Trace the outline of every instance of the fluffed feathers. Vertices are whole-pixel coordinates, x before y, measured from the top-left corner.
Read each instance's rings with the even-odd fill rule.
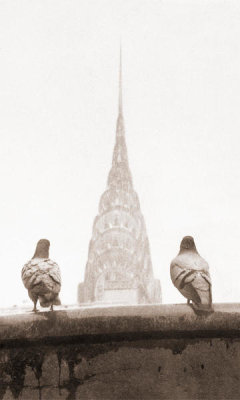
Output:
[[[48,259],[42,259],[36,258],[31,260],[25,264],[22,270],[22,279],[25,287],[28,289],[29,296],[34,302],[38,297],[41,307],[47,307],[51,305],[57,305],[61,304],[58,294],[59,294],[61,287],[61,278],[59,266],[55,262]]]
[[[28,290],[29,296],[34,303],[34,311],[36,311],[36,304],[39,299],[41,307],[47,307],[61,304],[59,297],[59,293],[61,288],[61,278],[60,269],[57,263],[53,261],[48,258],[48,252],[50,243],[47,240],[43,239],[38,242],[35,254],[31,260],[26,263],[22,269],[22,278],[24,285]]]
[[[208,264],[198,253],[193,238],[188,236],[182,239],[179,254],[172,261],[170,267],[170,272],[172,281],[175,287],[180,291],[182,295],[188,299],[188,302],[192,301],[192,305],[195,311],[201,313],[212,311],[212,287]]]

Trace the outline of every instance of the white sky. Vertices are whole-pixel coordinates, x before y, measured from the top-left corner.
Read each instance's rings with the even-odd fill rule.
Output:
[[[20,276],[22,266],[34,253],[36,243],[41,237],[51,240],[50,255],[61,267],[63,282],[61,297],[63,303],[74,303],[76,299],[77,285],[83,278],[93,220],[98,211],[99,199],[106,187],[107,177],[111,164],[117,114],[119,43],[121,35],[123,48],[123,83],[125,126],[130,166],[147,228],[155,276],[161,280],[164,303],[186,302],[173,286],[169,274],[169,264],[178,251],[180,241],[184,235],[193,235],[200,254],[209,262],[213,285],[213,298],[215,302],[240,302],[240,138],[240,1],[220,1],[94,0],[40,0],[0,0],[0,180],[1,186],[0,209],[0,257],[1,263],[0,306],[19,304],[28,297]]]

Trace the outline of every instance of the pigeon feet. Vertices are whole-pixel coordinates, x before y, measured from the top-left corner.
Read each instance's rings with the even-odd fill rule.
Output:
[[[34,307],[32,311],[34,312],[38,312],[39,311],[36,307],[37,303],[37,299],[35,302],[34,300]]]

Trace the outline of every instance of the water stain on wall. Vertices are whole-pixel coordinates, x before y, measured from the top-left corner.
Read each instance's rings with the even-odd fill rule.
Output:
[[[22,348],[13,346],[0,350],[0,400],[4,400],[5,393],[10,391],[13,399],[19,399],[24,389],[38,393],[39,400],[46,400],[45,390],[52,394],[51,400],[57,398],[72,400],[81,398],[79,392],[84,393],[83,399],[109,398],[120,399],[127,395],[132,399],[139,398],[136,385],[142,388],[140,393],[144,394],[145,387],[153,391],[153,399],[159,392],[166,399],[170,397],[171,380],[174,379],[174,384],[186,399],[191,399],[196,390],[206,399],[206,386],[213,399],[220,398],[216,382],[220,382],[225,391],[227,386],[223,376],[230,376],[232,383],[232,393],[236,398],[240,398],[240,390],[236,384],[240,379],[240,348],[238,340],[227,339],[172,339],[127,341],[109,341],[105,343],[89,343],[50,345],[39,343],[30,344]],[[189,390],[185,382],[194,382]],[[32,378],[27,377],[28,371],[32,371]],[[179,390],[178,385],[186,386]],[[208,377],[212,375],[212,381]],[[211,382],[215,383],[211,388]]]

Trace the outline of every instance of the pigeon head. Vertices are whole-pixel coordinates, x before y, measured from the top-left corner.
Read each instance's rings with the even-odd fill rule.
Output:
[[[35,253],[33,257],[34,258],[49,258],[49,252],[50,242],[46,239],[42,239],[38,241],[36,248]]]
[[[182,240],[180,246],[180,252],[183,251],[193,251],[197,252],[197,251],[193,237],[189,236],[185,236]]]

